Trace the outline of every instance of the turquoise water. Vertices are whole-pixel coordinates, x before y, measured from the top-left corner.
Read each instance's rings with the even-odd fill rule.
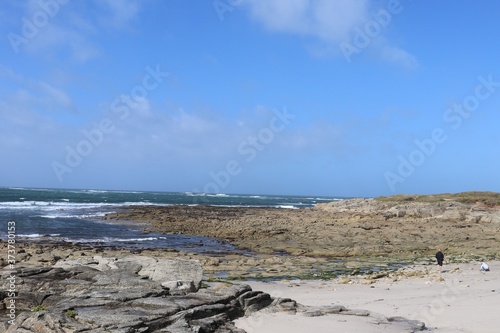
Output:
[[[94,246],[112,246],[122,248],[168,248],[196,252],[228,252],[235,251],[234,247],[217,239],[202,237],[152,233],[144,234],[138,226],[110,223],[100,218],[107,213],[120,211],[131,205],[202,205],[225,206],[256,206],[275,207],[279,209],[294,209],[314,206],[318,203],[344,199],[331,197],[281,196],[257,195],[215,194],[173,192],[106,191],[102,190],[33,189],[21,188],[0,188],[0,239],[6,239],[8,234],[8,221],[14,221],[16,225],[16,238],[21,241],[40,242],[53,241],[87,244]]]

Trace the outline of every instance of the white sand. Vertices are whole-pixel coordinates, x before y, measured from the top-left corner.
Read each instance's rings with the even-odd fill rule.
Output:
[[[333,305],[342,305],[350,309],[363,309],[382,314],[388,317],[399,316],[424,321],[430,332],[454,333],[458,332],[481,333],[500,332],[500,315],[498,309],[500,302],[500,262],[490,262],[490,272],[479,272],[480,263],[468,264],[446,264],[440,274],[435,267],[426,266],[416,267],[416,270],[431,269],[431,272],[423,277],[404,278],[396,282],[388,278],[379,279],[375,284],[367,285],[358,283],[350,284],[338,284],[336,280],[326,281],[283,281],[266,283],[260,282],[247,283],[255,290],[260,290],[268,293],[275,297],[286,297],[291,298],[302,304],[312,306]],[[343,332],[402,332],[401,328],[384,325],[374,325],[369,317],[362,317],[342,315],[330,315],[319,317],[306,317],[300,314],[290,315],[284,313],[272,314],[258,313],[247,318],[242,318],[236,321],[237,326],[250,333],[313,332],[318,333]],[[439,281],[441,276],[445,281]]]

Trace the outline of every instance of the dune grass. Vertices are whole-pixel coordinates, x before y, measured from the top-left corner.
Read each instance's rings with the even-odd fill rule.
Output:
[[[478,204],[490,207],[500,207],[500,193],[494,192],[486,192],[472,191],[470,192],[464,192],[453,194],[448,193],[427,195],[412,195],[402,194],[390,196],[383,196],[375,198],[375,200],[387,202],[394,202],[398,203],[411,202],[416,202],[435,203],[447,201],[454,201],[466,204]]]

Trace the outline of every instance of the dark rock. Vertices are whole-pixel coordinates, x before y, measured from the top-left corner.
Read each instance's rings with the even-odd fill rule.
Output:
[[[349,310],[342,306],[309,307],[301,305],[288,298],[273,298],[267,293],[252,290],[248,285],[233,285],[223,288],[211,288],[172,293],[163,286],[161,282],[148,278],[157,272],[156,268],[146,270],[147,275],[139,275],[145,268],[134,260],[96,260],[92,259],[86,264],[96,266],[90,267],[78,264],[74,266],[35,268],[20,268],[16,271],[18,291],[16,302],[17,315],[13,325],[0,322],[0,331],[10,333],[49,333],[86,332],[137,333],[144,332],[183,333],[244,333],[244,331],[235,327],[232,321],[243,316],[247,316],[257,311],[277,312],[282,311],[292,314],[301,314],[305,316],[339,315],[346,314],[372,316],[379,322],[394,323],[415,329],[426,326],[422,323],[398,317],[388,319],[382,316],[377,317],[367,310]],[[7,273],[1,279],[0,301],[7,302]],[[197,267],[199,263],[183,261],[159,266],[164,267],[186,264],[185,267]],[[144,258],[144,262],[161,262],[150,258]],[[181,274],[176,276],[181,281],[187,278]],[[162,276],[173,272],[158,272]],[[31,312],[37,306],[39,312]]]

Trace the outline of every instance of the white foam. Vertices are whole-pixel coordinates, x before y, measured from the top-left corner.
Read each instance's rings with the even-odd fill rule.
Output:
[[[17,237],[20,238],[39,238],[43,236],[44,235],[38,234],[18,234]]]
[[[62,218],[74,218],[89,219],[99,217],[103,217],[107,214],[112,212],[110,211],[108,212],[102,212],[91,214],[66,214],[62,212],[54,214],[40,215],[39,217],[51,219]]]
[[[185,192],[183,193],[187,196],[197,196],[216,197],[240,197],[236,195],[230,195],[222,193],[202,193],[204,192],[199,193]]]
[[[124,242],[143,242],[154,241],[160,239],[167,239],[164,237],[155,237],[133,238],[123,238],[103,237],[105,238],[87,239],[75,239],[65,238],[65,240],[69,242],[82,243],[103,243]]]
[[[280,205],[276,206],[277,208],[288,209],[298,209],[300,208],[293,206],[295,205]]]
[[[100,208],[119,207],[123,207],[137,205],[154,205],[163,206],[169,204],[157,204],[145,201],[139,202],[108,203],[78,203],[70,202],[26,201],[16,201],[14,202],[4,202],[0,203],[0,210],[5,209],[12,209],[52,211],[66,209],[95,209]]]

